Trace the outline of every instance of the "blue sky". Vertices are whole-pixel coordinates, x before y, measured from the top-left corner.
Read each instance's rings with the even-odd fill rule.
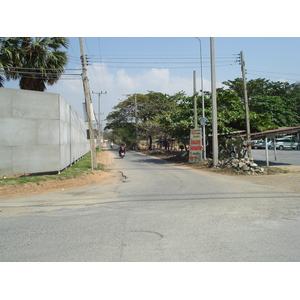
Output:
[[[286,80],[292,83],[300,80],[300,45],[298,15],[294,0],[287,0],[283,3],[253,0],[250,4],[242,4],[238,0],[200,2],[188,0],[184,2],[157,1],[145,2],[135,0],[119,1],[102,1],[97,4],[89,0],[70,6],[69,2],[54,0],[40,13],[30,8],[41,5],[37,0],[29,0],[25,3],[21,1],[3,3],[3,11],[13,11],[13,23],[11,14],[3,14],[0,24],[4,24],[2,35],[9,36],[60,36],[71,37],[68,52],[70,58],[66,73],[58,83],[47,88],[47,92],[58,93],[83,117],[82,104],[84,96],[80,75],[70,75],[81,73],[79,35],[84,37],[85,52],[89,58],[88,74],[91,91],[108,93],[101,95],[101,120],[105,119],[107,115],[120,100],[125,98],[122,94],[145,93],[149,90],[171,94],[184,90],[188,96],[193,94],[193,71],[197,71],[197,90],[200,90],[200,43],[195,37],[202,39],[204,90],[210,90],[210,36],[215,37],[216,74],[217,86],[221,87],[223,81],[241,77],[241,67],[236,61],[238,53],[243,50],[245,59],[248,80],[262,77],[273,81]],[[92,93],[94,109],[97,113],[98,96]],[[18,88],[18,82],[6,82],[6,88]]]
[[[101,120],[105,119],[107,115],[120,100],[127,98],[123,94],[140,93],[146,93],[150,90],[164,93],[173,94],[182,90],[188,95],[193,95],[193,73],[195,69],[197,76],[197,90],[201,90],[200,61],[200,41],[194,37],[84,37],[85,53],[89,59],[88,74],[91,92],[108,92],[101,95]],[[247,75],[247,80],[255,79],[260,77],[275,81],[279,80],[293,83],[300,80],[300,38],[296,37],[215,37],[216,78],[218,87],[222,87],[222,81],[234,79],[241,76],[241,68],[237,60],[240,51],[244,52]],[[66,74],[59,83],[47,88],[47,92],[60,93],[82,117],[82,104],[84,97],[81,79],[80,75],[70,75],[81,73],[79,37],[71,37],[68,51],[69,59]],[[202,44],[203,74],[204,80],[204,90],[210,90],[210,37],[200,37]],[[18,82],[12,80],[4,85],[8,88],[18,88]],[[98,95],[92,94],[95,112],[98,113]]]

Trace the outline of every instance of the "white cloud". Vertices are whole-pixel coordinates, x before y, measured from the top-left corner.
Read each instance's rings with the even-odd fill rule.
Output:
[[[141,93],[145,94],[149,91],[160,92],[172,95],[183,90],[189,96],[193,95],[193,73],[188,77],[173,76],[169,69],[160,69],[154,68],[142,71],[136,75],[130,75],[130,72],[123,69],[116,70],[107,68],[105,64],[88,66],[88,75],[92,100],[94,104],[94,109],[97,114],[98,110],[98,95],[91,92],[107,92],[107,94],[101,94],[100,98],[101,100],[100,109],[102,114],[100,120],[104,120],[111,111],[113,107],[119,103],[120,99],[126,99],[125,94]],[[82,105],[84,98],[83,86],[81,80],[62,80],[52,87],[48,87],[48,91],[61,94],[64,99],[69,102],[74,109],[83,117]],[[211,91],[211,84],[210,79],[204,78],[204,91]],[[201,91],[201,77],[196,77],[196,87],[197,91]],[[224,86],[219,82],[216,87]]]
[[[167,69],[162,69],[152,68],[152,69],[148,71],[144,71],[141,75],[136,78],[137,85],[140,90],[144,91],[144,93],[151,90],[152,91],[156,91],[165,92],[170,83],[170,77],[169,70]]]
[[[125,70],[123,69],[117,71],[117,76],[115,81],[116,83],[116,88],[119,90],[123,89],[123,94],[125,91],[125,94],[127,90],[130,91],[134,90],[136,85],[135,79],[126,74]]]
[[[276,81],[282,82],[286,82],[288,81],[284,78],[281,78]]]

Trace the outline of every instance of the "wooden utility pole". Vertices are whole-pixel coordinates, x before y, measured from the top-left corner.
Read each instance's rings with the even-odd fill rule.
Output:
[[[217,167],[218,161],[218,139],[217,118],[217,110],[216,89],[216,84],[215,63],[215,54],[214,43],[214,39],[212,36],[210,39],[210,44],[211,64],[211,80],[212,100],[212,134],[213,142],[212,140],[213,152],[213,165]]]
[[[243,51],[241,51],[240,54],[241,62],[241,66],[243,81],[244,95],[244,99],[246,124],[246,137],[247,147],[248,157],[250,158],[252,157],[251,148],[251,141],[250,126],[249,107],[248,102],[247,89],[245,73],[245,64]]]
[[[92,171],[97,168],[97,160],[96,156],[95,145],[94,130],[92,120],[91,101],[91,97],[88,79],[87,74],[86,60],[84,51],[83,38],[81,37],[79,38],[80,44],[81,55],[82,67],[82,77],[85,96],[85,102],[87,113],[88,124],[90,141],[91,155],[91,167]]]

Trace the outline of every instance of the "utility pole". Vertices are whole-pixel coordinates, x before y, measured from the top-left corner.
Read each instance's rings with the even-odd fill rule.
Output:
[[[244,97],[245,112],[246,118],[246,137],[247,147],[248,157],[250,158],[252,157],[251,148],[251,141],[250,126],[249,107],[248,102],[247,89],[245,73],[245,64],[243,51],[241,51],[240,54],[242,75],[243,79]]]
[[[79,38],[81,54],[82,68],[82,77],[85,96],[85,103],[87,112],[88,124],[90,140],[91,156],[91,167],[92,171],[97,168],[97,161],[95,147],[94,131],[93,126],[92,119],[91,102],[92,104],[88,79],[87,74],[86,59],[84,51],[83,38],[81,37]]]
[[[200,59],[201,77],[201,86],[202,104],[202,118],[200,121],[200,122],[202,126],[202,130],[203,146],[203,159],[206,160],[206,133],[205,126],[206,121],[205,114],[204,93],[203,72],[202,51],[202,42],[200,38],[196,37],[197,40],[198,38],[200,45]]]
[[[197,104],[196,87],[196,71],[193,71],[193,78],[194,94],[194,128],[196,129],[198,128],[198,124],[197,109]]]
[[[103,94],[107,94],[107,91],[103,92],[102,91],[100,92],[94,92],[92,91],[93,94],[98,94],[98,138],[99,152],[101,149],[101,129],[100,112],[100,95]]]
[[[212,100],[212,133],[213,139],[212,143],[213,149],[213,165],[217,167],[218,161],[218,139],[217,118],[217,111],[216,90],[216,84],[215,63],[215,54],[214,43],[214,39],[212,36],[210,39],[210,44],[211,64],[211,80]]]

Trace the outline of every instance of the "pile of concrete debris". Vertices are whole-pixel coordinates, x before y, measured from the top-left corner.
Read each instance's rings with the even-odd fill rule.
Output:
[[[254,162],[253,158],[244,158],[240,159],[234,158],[230,158],[228,159],[219,161],[217,166],[215,167],[222,169],[228,168],[232,168],[236,170],[239,173],[255,174],[258,173],[265,173],[264,168],[260,167]]]

